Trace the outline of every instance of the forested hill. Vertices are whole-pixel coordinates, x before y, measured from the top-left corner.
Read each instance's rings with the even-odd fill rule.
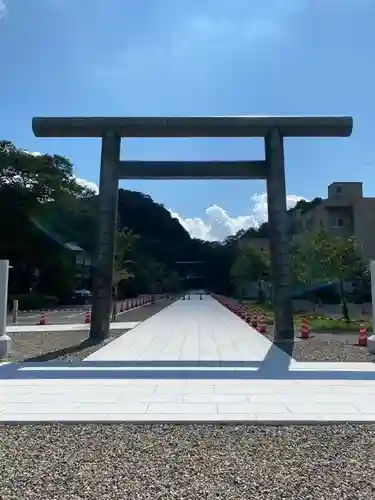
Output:
[[[67,158],[56,155],[42,155],[32,154],[7,141],[0,141],[0,208],[2,215],[0,219],[0,258],[8,258],[13,266],[10,287],[13,293],[25,293],[36,287],[40,292],[61,296],[77,285],[70,253],[82,250],[92,259],[95,244],[97,195],[76,182],[72,163]],[[125,262],[132,262],[124,287],[131,287],[134,293],[169,287],[177,287],[178,276],[185,273],[176,265],[176,261],[203,261],[199,272],[205,276],[206,284],[217,289],[229,284],[230,250],[223,244],[209,243],[191,238],[188,233],[163,205],[157,203],[149,196],[143,193],[119,189],[118,231],[126,236],[118,239],[125,248],[120,249],[125,269]]]
[[[173,218],[168,210],[162,205],[157,203],[148,195],[134,191],[120,189],[118,195],[118,231],[125,230],[133,233],[150,242],[168,241],[170,245],[187,246],[191,241],[190,235],[180,224],[178,220]],[[98,195],[93,195],[78,201],[70,199],[70,203],[51,203],[47,210],[43,210],[38,213],[37,220],[51,232],[56,232],[67,240],[74,241],[90,253],[93,252],[95,240],[94,241]]]

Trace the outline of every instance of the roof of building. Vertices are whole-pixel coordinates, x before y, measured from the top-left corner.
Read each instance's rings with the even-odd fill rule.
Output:
[[[83,249],[78,245],[75,242],[67,241],[58,233],[52,229],[48,227],[46,223],[44,223],[34,217],[31,217],[30,220],[34,226],[40,230],[56,243],[60,246],[65,248],[70,251],[75,252],[79,252],[86,253],[84,249]]]

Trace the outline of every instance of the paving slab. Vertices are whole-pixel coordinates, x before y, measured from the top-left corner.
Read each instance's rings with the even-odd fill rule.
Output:
[[[202,301],[196,296],[190,299],[176,302],[97,351],[83,362],[69,363],[5,363],[0,366],[0,422],[7,422],[221,422],[286,423],[367,422],[375,420],[375,365],[371,363],[320,363],[296,362],[267,339],[213,299],[206,296]]]

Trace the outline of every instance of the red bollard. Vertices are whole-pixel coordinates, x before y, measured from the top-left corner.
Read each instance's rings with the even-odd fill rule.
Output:
[[[261,314],[259,320],[258,319],[258,324],[257,331],[260,333],[266,333],[266,326],[263,314]]]
[[[360,326],[359,336],[358,341],[358,345],[361,346],[367,346],[367,342],[368,338],[366,329],[363,323],[361,323]]]
[[[306,318],[302,318],[301,326],[300,331],[300,337],[304,339],[309,339],[310,337],[310,330],[308,322]],[[367,339],[367,336],[366,337]]]
[[[91,311],[86,311],[85,314],[84,323],[87,324],[91,323]]]
[[[46,325],[47,323],[47,319],[44,312],[42,312],[40,319],[38,324],[41,325]]]

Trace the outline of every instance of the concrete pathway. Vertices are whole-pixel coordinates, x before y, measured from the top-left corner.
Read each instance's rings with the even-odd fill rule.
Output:
[[[297,363],[243,321],[210,297],[193,296],[190,300],[176,302],[93,354],[84,361],[73,364],[51,363],[3,364],[0,368],[0,421],[7,422],[57,421],[212,422],[292,422],[375,421],[375,363]]]

